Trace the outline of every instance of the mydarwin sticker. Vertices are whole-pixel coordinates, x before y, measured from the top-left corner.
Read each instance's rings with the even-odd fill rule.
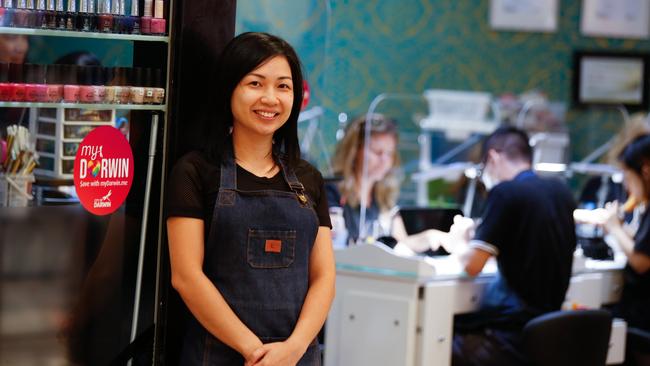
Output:
[[[120,207],[128,195],[132,184],[134,168],[133,163],[133,155],[129,143],[123,134],[116,128],[109,126],[100,126],[91,131],[80,144],[74,162],[74,181],[77,194],[84,208],[95,215],[107,215],[112,213]]]

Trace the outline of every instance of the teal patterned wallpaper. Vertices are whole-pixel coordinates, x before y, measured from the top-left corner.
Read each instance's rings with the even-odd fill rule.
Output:
[[[528,33],[491,30],[488,23],[489,0],[382,0],[378,1],[356,0],[238,0],[236,31],[268,31],[288,39],[296,48],[305,66],[312,89],[312,105],[321,105],[326,109],[325,140],[333,142],[337,124],[336,117],[341,111],[353,116],[363,113],[376,95],[383,92],[419,93],[430,88],[484,91],[497,95],[507,92],[519,93],[535,88],[544,92],[553,100],[571,102],[572,52],[576,49],[650,51],[650,41],[627,40],[584,37],[579,32],[581,0],[560,0],[558,31],[553,33]],[[571,109],[567,115],[572,141],[572,155],[578,159],[617,131],[621,118],[619,113],[600,110],[585,111]]]

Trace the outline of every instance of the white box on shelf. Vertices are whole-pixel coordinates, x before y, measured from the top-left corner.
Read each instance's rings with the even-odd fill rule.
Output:
[[[445,132],[449,138],[465,139],[470,133],[475,132],[487,134],[493,131],[497,125],[495,121],[487,120],[487,116],[490,109],[491,98],[491,94],[486,92],[461,91],[437,89],[433,89],[424,91],[424,96],[427,100],[429,108],[429,115],[421,120],[420,124],[423,129],[441,130]]]
[[[95,127],[108,125],[113,126],[115,119],[115,109],[93,110],[92,113],[99,114],[104,114],[104,118],[94,120],[84,117],[84,109],[57,107],[55,108],[32,108],[30,115],[30,131],[35,138],[36,150],[39,155],[39,165],[35,172],[40,175],[61,179],[72,179],[76,149],[85,136]],[[46,110],[56,110],[54,118],[50,113],[42,113]]]

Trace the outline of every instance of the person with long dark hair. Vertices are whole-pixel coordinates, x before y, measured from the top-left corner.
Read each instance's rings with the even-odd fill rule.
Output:
[[[173,288],[177,290],[193,316],[186,333],[181,358],[181,365],[319,365],[320,355],[316,337],[324,322],[334,295],[335,270],[326,197],[321,174],[300,157],[297,133],[297,122],[302,100],[302,76],[299,59],[291,46],[280,38],[264,33],[242,33],[225,46],[218,65],[214,85],[218,91],[214,104],[219,116],[209,150],[202,152],[192,152],[181,158],[172,171],[168,187],[166,212]]]
[[[650,204],[650,134],[644,134],[635,138],[623,149],[618,158],[624,174],[624,185],[627,189],[628,200],[620,209],[617,202],[608,203],[604,211],[603,226],[606,232],[610,235],[627,258],[627,264],[624,270],[624,284],[621,299],[614,309],[614,315],[625,319],[629,328],[627,340],[626,359],[626,364],[633,365],[647,365],[650,360],[650,352],[645,345],[650,337],[650,212],[648,208]],[[635,233],[631,234],[624,225],[621,219],[621,212],[631,212],[637,206],[645,206],[645,211],[642,215],[638,228]]]

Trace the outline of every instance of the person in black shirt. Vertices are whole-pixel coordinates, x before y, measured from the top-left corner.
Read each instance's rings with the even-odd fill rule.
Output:
[[[291,46],[280,38],[264,33],[242,33],[227,44],[216,67],[217,75],[214,84],[219,92],[214,104],[220,115],[211,151],[186,155],[173,170],[167,195],[167,217],[172,283],[194,317],[189,325],[184,338],[180,364],[185,365],[296,365],[317,365],[320,361],[320,352],[316,337],[324,322],[334,295],[335,269],[326,199],[321,174],[300,158],[297,131],[297,122],[302,100],[302,75],[298,58]]]
[[[614,315],[625,319],[629,327],[641,329],[646,332],[650,332],[650,212],[649,208],[650,202],[650,134],[644,134],[633,139],[619,155],[619,160],[622,166],[624,174],[624,182],[629,195],[629,203],[624,204],[624,211],[631,211],[635,205],[644,204],[645,209],[638,228],[634,236],[630,235],[619,218],[619,206],[617,202],[608,203],[606,207],[603,227],[615,240],[627,257],[628,261],[624,271],[624,285],[621,299],[614,310]],[[644,357],[646,361],[650,358],[650,351],[639,349],[629,342],[634,339],[629,337],[626,353],[626,359],[639,359]]]
[[[531,169],[532,150],[525,132],[512,127],[503,127],[498,129],[485,140],[483,147],[483,182],[489,191],[485,209],[478,227],[474,230],[471,219],[457,217],[449,232],[460,248],[456,248],[467,275],[474,276],[481,272],[486,262],[491,257],[495,255],[499,271],[494,280],[489,284],[478,312],[456,317],[452,364],[457,365],[525,365],[525,358],[518,348],[520,332],[527,321],[538,315],[560,309],[570,280],[573,256],[576,244],[575,229],[573,215],[575,204],[571,193],[564,183],[556,180],[539,178]]]

